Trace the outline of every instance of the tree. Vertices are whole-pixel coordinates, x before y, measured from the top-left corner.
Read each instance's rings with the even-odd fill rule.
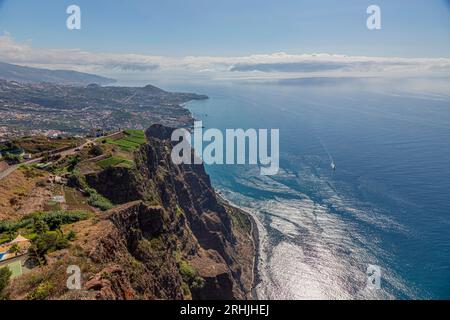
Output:
[[[72,241],[76,238],[76,233],[72,230],[67,234],[66,238],[67,240]]]
[[[35,232],[39,235],[41,235],[48,231],[48,226],[43,219],[38,218],[34,220],[34,224],[33,227]]]
[[[61,226],[63,225],[63,221],[61,217],[62,216],[57,215],[53,217],[51,217],[48,221],[48,225],[51,231],[52,230],[57,230],[62,233]]]
[[[68,240],[56,232],[47,232],[40,235],[34,239],[30,251],[38,260],[41,264],[45,264],[45,255],[48,253],[67,248],[69,245]]]
[[[103,154],[103,151],[101,147],[97,145],[93,146],[89,151],[89,154],[95,157],[100,156]]]
[[[67,169],[70,172],[72,172],[75,168],[77,164],[81,161],[81,157],[78,155],[76,155],[68,158],[68,163],[69,165]]]
[[[3,295],[3,293],[4,289],[8,286],[10,278],[12,274],[11,270],[7,267],[3,267],[5,268],[0,268],[0,300],[7,298]]]
[[[11,229],[7,231],[8,240],[11,241],[15,239],[16,235],[16,231],[15,231]]]

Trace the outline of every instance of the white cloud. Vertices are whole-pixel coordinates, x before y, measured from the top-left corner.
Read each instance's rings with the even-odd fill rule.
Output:
[[[61,68],[79,71],[89,71],[107,69],[116,69],[128,71],[144,71],[153,70],[159,67],[159,57],[151,57],[142,55],[130,54],[103,54],[93,53],[78,49],[47,49],[33,48],[30,42],[18,43],[12,38],[10,34],[6,33],[0,37],[0,61],[21,64],[30,66],[45,67],[53,69]]]
[[[203,56],[188,56],[180,58],[156,56],[139,54],[94,53],[79,49],[49,49],[33,48],[31,41],[20,43],[15,41],[10,34],[5,33],[0,39],[0,61],[24,65],[54,69],[68,69],[87,72],[96,72],[101,74],[116,73],[130,74],[151,72],[157,73],[195,75],[204,77],[227,78],[291,78],[316,76],[323,77],[368,76],[389,76],[408,75],[413,76],[450,75],[450,59],[420,58],[374,57],[352,56],[329,54],[308,54],[294,55],[285,53],[263,54],[237,57]]]

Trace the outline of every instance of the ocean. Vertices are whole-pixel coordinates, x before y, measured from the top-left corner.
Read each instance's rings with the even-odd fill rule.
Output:
[[[257,166],[217,165],[206,166],[213,184],[229,201],[251,212],[256,219],[260,236],[259,250],[257,298],[265,299],[450,299],[450,89],[450,81],[444,79],[327,81],[318,79],[267,83],[226,81],[175,84],[155,83],[166,89],[208,94],[209,100],[191,102],[186,106],[206,128],[280,129],[280,173],[275,176],[261,176]],[[380,289],[367,287],[367,269],[371,264],[380,268]],[[330,162],[336,163],[336,172],[331,169]]]

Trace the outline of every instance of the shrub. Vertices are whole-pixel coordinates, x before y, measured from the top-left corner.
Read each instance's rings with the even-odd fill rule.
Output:
[[[34,221],[33,228],[35,232],[39,235],[41,235],[48,231],[48,229],[49,229],[47,224],[44,220],[40,218],[36,218]]]
[[[205,284],[205,280],[201,277],[198,274],[197,270],[194,269],[187,261],[183,260],[182,259],[179,263],[179,270],[184,282],[188,284],[190,289],[198,289],[203,288]]]
[[[176,216],[179,217],[183,216],[184,214],[184,213],[183,209],[179,206],[177,204],[176,209]]]
[[[11,239],[19,229],[26,228],[32,228],[35,233],[39,235],[51,230],[58,230],[62,225],[69,224],[88,219],[90,216],[88,212],[82,211],[56,211],[52,212],[38,212],[28,215],[17,221],[0,221],[0,233],[6,233],[11,234]],[[29,233],[32,230],[28,230]]]
[[[25,227],[33,223],[33,220],[31,219],[23,219],[17,222],[9,221],[0,221],[0,233],[7,232],[14,232],[21,228]]]
[[[40,283],[35,289],[27,294],[27,299],[30,300],[43,300],[49,297],[52,289],[53,289],[53,285],[50,282],[47,281]]]
[[[67,234],[66,239],[69,241],[71,241],[75,240],[76,236],[76,233],[72,230]]]
[[[68,240],[61,235],[59,232],[49,231],[44,234],[40,235],[34,239],[30,250],[41,262],[45,261],[45,254],[59,250],[67,248],[69,245]]]
[[[4,289],[8,286],[10,278],[12,274],[11,270],[7,267],[3,267],[5,268],[0,268],[0,300],[8,298],[3,295],[3,293]]]
[[[109,200],[97,193],[94,189],[90,188],[88,192],[90,195],[88,202],[90,205],[98,208],[103,211],[110,210],[113,206],[113,205]]]
[[[97,145],[93,146],[89,151],[89,154],[92,156],[96,157],[102,155],[103,155],[103,151],[102,148]]]
[[[81,161],[81,157],[78,155],[74,156],[72,156],[68,158],[68,167],[67,169],[69,172],[73,171],[77,164]]]
[[[180,272],[184,280],[187,281],[195,277],[196,275],[196,270],[191,266],[190,266],[188,262],[184,260],[182,260],[181,262],[180,260],[179,266]]]

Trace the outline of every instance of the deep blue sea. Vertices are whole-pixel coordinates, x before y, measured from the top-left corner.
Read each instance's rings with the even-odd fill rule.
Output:
[[[371,298],[396,299],[419,298],[450,299],[450,81],[413,81],[365,82],[360,80],[341,85],[335,82],[307,82],[280,84],[217,82],[186,84],[160,84],[163,88],[207,94],[210,100],[190,102],[187,106],[206,128],[280,129],[280,172],[277,176],[263,177],[256,166],[215,165],[206,167],[215,187],[233,203],[250,211],[257,220],[260,234],[259,283],[256,290],[259,298],[278,299],[366,299]],[[368,264],[381,267],[381,290],[366,288]],[[332,160],[338,169],[334,172],[330,166]]]

